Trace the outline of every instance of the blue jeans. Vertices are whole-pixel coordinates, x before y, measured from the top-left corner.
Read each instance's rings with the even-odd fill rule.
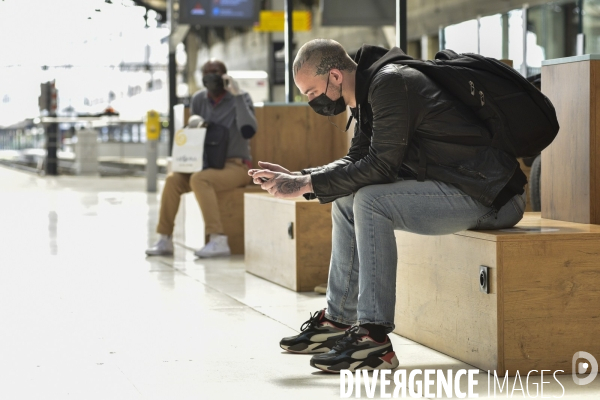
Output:
[[[395,183],[362,187],[356,194],[337,199],[332,206],[333,233],[332,252],[329,273],[326,316],[331,320],[349,325],[371,323],[385,326],[388,333],[394,329],[395,294],[397,261],[397,250],[394,229],[425,235],[443,235],[469,229],[499,229],[512,227],[522,219],[526,203],[526,194],[515,196],[496,213],[491,207],[486,207],[452,185],[437,181],[399,180]]]

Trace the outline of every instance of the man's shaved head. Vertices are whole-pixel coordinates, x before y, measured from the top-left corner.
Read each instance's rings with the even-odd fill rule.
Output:
[[[315,76],[327,74],[331,69],[337,69],[350,72],[356,70],[356,63],[350,57],[342,46],[336,41],[329,39],[314,39],[303,45],[298,52],[293,65],[294,77],[301,71],[299,70],[310,72]]]

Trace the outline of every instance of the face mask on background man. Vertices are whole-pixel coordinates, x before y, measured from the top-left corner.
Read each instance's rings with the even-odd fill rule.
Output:
[[[213,74],[207,74],[203,76],[202,80],[204,85],[210,93],[221,94],[224,90],[224,82],[221,75],[212,73]]]

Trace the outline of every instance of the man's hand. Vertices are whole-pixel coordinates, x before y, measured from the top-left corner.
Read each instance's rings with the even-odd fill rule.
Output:
[[[244,93],[244,91],[240,89],[239,84],[230,76],[226,74],[225,73],[222,77],[222,78],[224,82],[224,86],[225,90],[229,91],[233,96],[237,96],[243,93]]]
[[[268,162],[259,161],[258,164],[263,170],[267,170],[275,172],[280,172],[286,174],[292,175],[296,175],[297,174],[291,172],[287,169],[279,165],[270,163]],[[259,169],[250,169],[248,172],[249,175],[252,176],[257,172],[261,170]]]
[[[253,174],[253,181],[257,184],[261,184],[261,188],[267,191],[274,196],[278,198],[291,198],[300,196],[304,194],[313,192],[312,183],[310,175],[302,175],[298,176],[279,172],[274,172],[266,170],[259,170]],[[269,179],[266,181],[262,181],[261,178]]]

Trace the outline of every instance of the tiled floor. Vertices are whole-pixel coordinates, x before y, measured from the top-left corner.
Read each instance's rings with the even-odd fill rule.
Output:
[[[154,240],[158,195],[146,193],[144,179],[130,178],[38,177],[0,167],[0,399],[247,399],[331,399],[340,397],[340,378],[314,370],[308,362],[310,356],[286,354],[278,346],[279,338],[296,333],[311,312],[325,306],[324,296],[311,293],[298,294],[245,273],[243,257],[197,262],[189,250],[178,247],[174,258],[144,258],[144,249]],[[392,339],[402,367],[408,371],[429,368],[458,370],[473,367],[393,334]],[[588,386],[577,387],[569,374],[558,378],[565,388],[565,399],[600,398],[600,377]],[[564,392],[551,376],[544,388],[544,396],[559,396]],[[486,375],[480,374],[475,392],[485,399],[488,394]],[[514,398],[524,397],[517,382]],[[461,390],[466,390],[466,379],[462,377]],[[531,397],[537,387],[530,381]]]

